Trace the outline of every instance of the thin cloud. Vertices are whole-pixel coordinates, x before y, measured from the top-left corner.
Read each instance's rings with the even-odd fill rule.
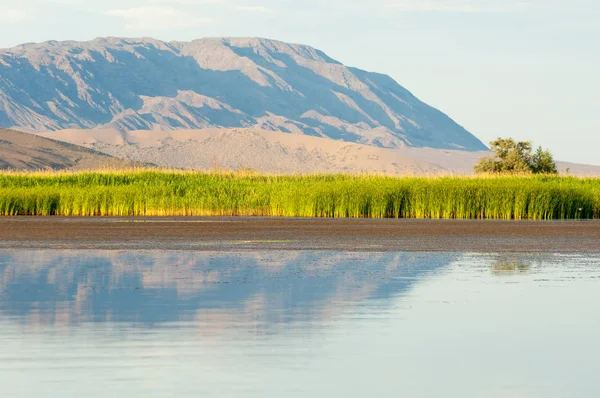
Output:
[[[244,12],[253,13],[259,13],[268,14],[273,13],[276,11],[272,9],[265,6],[239,6],[235,8],[237,9],[236,10]]]
[[[201,25],[205,25],[213,22],[212,19],[196,17],[177,9],[170,7],[151,6],[149,7],[143,7],[124,9],[116,9],[107,11],[103,14],[124,19],[126,25],[126,29],[134,31],[139,30],[179,30]]]
[[[162,4],[185,5],[191,5],[195,6],[204,5],[223,5],[228,2],[225,0],[151,0],[148,2],[155,4]]]
[[[22,9],[3,9],[0,15],[0,23],[7,24],[13,24],[22,23],[34,19],[34,14],[32,10]]]
[[[445,12],[468,13],[494,13],[515,11],[526,8],[530,5],[530,1],[490,0],[392,0],[387,4],[388,8],[400,11],[409,12],[413,11],[430,12]]]

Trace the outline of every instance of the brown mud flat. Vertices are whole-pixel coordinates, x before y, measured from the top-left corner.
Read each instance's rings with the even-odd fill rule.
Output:
[[[33,248],[127,250],[190,250],[213,251],[274,250],[310,250],[365,251],[482,252],[600,253],[600,221],[549,221],[545,222],[527,221],[431,220],[313,219],[253,218],[116,218],[0,217],[0,248]]]

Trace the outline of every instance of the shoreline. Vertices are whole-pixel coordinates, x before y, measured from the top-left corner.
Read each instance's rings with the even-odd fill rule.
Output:
[[[358,219],[231,217],[113,217],[100,218],[46,217],[0,217],[0,249],[73,249],[96,250],[175,250],[208,251],[305,250],[378,252],[462,252],[485,253],[600,253],[600,220],[564,221],[443,220],[393,219]]]

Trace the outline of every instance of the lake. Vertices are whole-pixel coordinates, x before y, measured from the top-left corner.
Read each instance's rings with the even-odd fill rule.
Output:
[[[298,250],[246,251],[90,250],[0,249],[0,396],[7,397],[447,397],[600,397],[600,341],[600,255],[596,254],[352,252]]]

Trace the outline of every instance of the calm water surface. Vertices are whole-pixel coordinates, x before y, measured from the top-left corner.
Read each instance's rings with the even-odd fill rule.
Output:
[[[0,250],[0,397],[15,397],[407,397],[600,397],[600,257],[580,255],[496,255],[425,253],[347,253],[292,251],[227,253],[148,251]]]

